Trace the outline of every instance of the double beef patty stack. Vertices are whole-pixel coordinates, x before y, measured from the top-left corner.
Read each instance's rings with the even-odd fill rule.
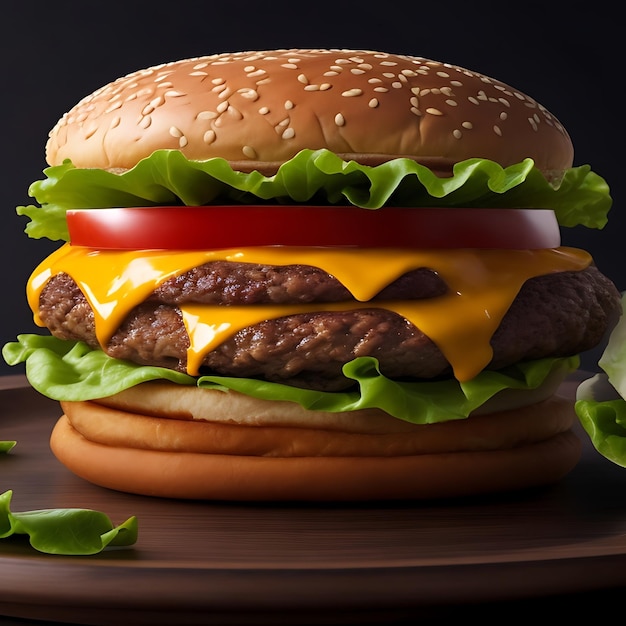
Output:
[[[22,336],[3,350],[10,363],[26,362],[30,381],[41,392],[61,401],[64,412],[51,437],[53,451],[73,472],[97,484],[130,492],[171,497],[252,500],[345,500],[465,496],[553,483],[569,472],[579,459],[580,444],[570,430],[574,416],[571,402],[554,395],[563,378],[577,366],[577,354],[597,345],[619,316],[620,294],[584,251],[561,247],[559,225],[603,227],[610,202],[606,183],[586,166],[573,167],[572,141],[557,119],[531,98],[501,82],[458,67],[418,57],[352,50],[282,50],[215,55],[160,65],[118,79],[78,103],[52,130],[47,149],[47,179],[31,186],[38,205],[18,209],[31,218],[27,233],[67,241],[30,276],[28,296],[37,321],[51,331],[52,337]]]

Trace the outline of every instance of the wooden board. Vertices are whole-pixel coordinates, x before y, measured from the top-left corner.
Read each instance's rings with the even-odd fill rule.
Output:
[[[53,507],[95,508],[107,514],[117,524],[136,514],[139,521],[139,540],[135,546],[86,557],[49,556],[34,551],[23,536],[0,541],[0,615],[29,619],[88,624],[157,624],[398,623],[391,620],[448,615],[456,607],[466,617],[470,608],[482,610],[501,604],[530,608],[535,599],[567,595],[569,607],[586,595],[626,586],[626,471],[601,458],[586,441],[582,462],[562,483],[549,488],[468,501],[417,503],[370,503],[341,505],[263,504],[181,501],[134,496],[96,487],[77,478],[57,462],[48,449],[49,432],[60,413],[59,405],[35,393],[20,376],[0,378],[0,439],[16,439],[19,443],[10,454],[0,456],[0,492],[13,489],[12,512]],[[565,385],[564,392],[572,393],[574,382]]]

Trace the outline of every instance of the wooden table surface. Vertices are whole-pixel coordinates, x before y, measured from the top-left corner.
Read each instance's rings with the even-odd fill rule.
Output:
[[[436,616],[453,607],[493,607],[518,602],[529,608],[536,598],[566,596],[571,599],[626,586],[626,471],[601,458],[586,441],[582,462],[566,479],[556,486],[504,496],[451,502],[332,504],[263,504],[181,501],[135,496],[103,489],[76,478],[55,460],[48,448],[49,433],[60,412],[58,404],[36,394],[19,376],[0,377],[0,439],[16,439],[19,443],[10,454],[0,456],[0,493],[12,489],[11,511],[61,507],[95,508],[107,514],[116,525],[135,514],[139,522],[139,540],[134,546],[85,557],[51,556],[34,551],[23,536],[0,541],[0,616],[81,624],[163,624],[392,623],[422,615]],[[574,383],[568,383],[563,392],[572,393]]]

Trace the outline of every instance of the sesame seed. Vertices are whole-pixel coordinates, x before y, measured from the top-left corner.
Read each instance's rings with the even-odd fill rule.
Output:
[[[183,132],[178,128],[175,126],[171,126],[169,130],[169,133],[172,137],[179,138],[183,136]]]
[[[164,95],[167,97],[180,97],[186,95],[185,93],[175,90],[167,90]]]
[[[209,144],[213,143],[216,139],[216,134],[214,130],[209,130],[204,133],[203,137],[203,141],[207,144]]]
[[[334,119],[336,125],[340,127],[345,125],[345,120],[344,116],[340,113],[337,113]]]
[[[113,118],[110,124],[110,129],[116,128],[121,122],[121,118],[118,116],[117,116]]]
[[[417,116],[422,116],[422,114],[420,110],[416,107],[411,107],[410,109],[411,113]]]
[[[392,82],[392,87],[397,89],[402,87],[402,83],[397,81],[393,81],[395,82]]]
[[[461,124],[463,128],[468,129],[473,129],[473,123],[469,121],[465,121]]]
[[[462,135],[462,133],[459,129],[455,129],[452,134],[453,134],[453,137],[457,139],[461,139]]]
[[[298,67],[296,64],[292,63],[284,63],[286,64],[281,64],[281,67],[288,69],[298,69]]]
[[[292,101],[290,100],[286,100],[284,104],[284,108],[287,110],[290,110],[294,108],[294,105]]]
[[[501,112],[499,116],[502,121],[506,120],[508,118],[508,114],[505,112]]]
[[[247,145],[242,147],[242,151],[244,155],[245,156],[251,159],[255,159],[257,158],[257,154],[255,150],[251,146]]]
[[[457,102],[456,101],[451,99],[448,99],[444,102],[450,106],[455,107],[457,106]]]
[[[373,98],[369,100],[368,105],[371,108],[376,108],[379,106],[379,102],[377,98]]]
[[[528,120],[533,130],[537,131],[538,129],[538,127],[536,121],[532,118],[528,118]]]
[[[143,117],[142,117],[140,121],[139,122],[139,126],[144,129],[146,129],[151,125],[152,121],[152,120],[151,116],[147,115]]]
[[[374,91],[381,93],[385,93],[389,91],[389,89],[385,87],[376,87],[375,86]]]
[[[197,114],[196,118],[202,120],[210,120],[214,119],[219,115],[215,112],[209,111],[202,111]]]
[[[316,84],[306,84],[303,89],[306,91],[319,91],[320,89],[320,85]]]
[[[432,107],[430,107],[426,109],[426,113],[433,115],[440,116],[444,115],[443,114],[440,110]]]
[[[267,115],[269,112],[269,108],[265,106],[263,107],[262,107],[258,110],[259,114],[263,115]]]
[[[294,137],[295,136],[295,132],[293,128],[290,127],[286,129],[285,130],[281,135],[282,139],[290,139]]]
[[[362,95],[363,91],[361,89],[357,88],[353,88],[342,92],[342,94],[341,95],[345,97],[353,97]]]
[[[227,101],[223,101],[221,102],[220,102],[216,108],[216,109],[218,113],[222,113],[226,111],[227,110],[229,106],[229,102]]]
[[[182,148],[186,147],[188,143],[187,137],[183,136],[179,138],[179,147]]]
[[[119,100],[110,105],[105,111],[107,114],[113,111],[118,109],[122,106],[123,102]]]
[[[502,132],[499,126],[495,125],[493,127],[494,132],[499,136],[502,136]]]
[[[249,88],[243,88],[239,90],[238,91],[238,92],[242,97],[250,100],[255,101],[259,98],[259,94],[258,93],[255,89]]]
[[[298,75],[297,79],[300,83],[307,84],[309,83],[309,81],[307,77],[303,74],[299,74],[301,75]]]

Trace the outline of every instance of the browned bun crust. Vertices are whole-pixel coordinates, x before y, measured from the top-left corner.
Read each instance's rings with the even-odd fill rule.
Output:
[[[436,170],[448,171],[453,163],[472,157],[489,158],[505,166],[530,158],[549,176],[557,175],[573,163],[572,141],[558,120],[536,101],[504,83],[463,68],[418,57],[357,50],[288,50],[220,54],[168,63],[129,74],[87,96],[60,119],[51,132],[47,147],[47,162],[57,165],[69,157],[78,168],[128,169],[157,149],[180,149],[189,159],[225,158],[242,170],[272,171],[301,150],[327,148],[348,158],[372,164],[397,156],[406,156],[433,166]]]
[[[580,442],[570,429],[575,417],[571,400],[555,396],[530,406],[426,426],[414,425],[389,433],[343,431],[304,427],[299,419],[291,426],[240,424],[134,414],[92,402],[63,402],[64,414],[52,431],[51,446],[55,456],[75,474],[95,484],[117,490],[145,495],[180,498],[262,501],[279,500],[335,500],[422,499],[454,497],[508,491],[557,482],[574,467],[580,456]]]

